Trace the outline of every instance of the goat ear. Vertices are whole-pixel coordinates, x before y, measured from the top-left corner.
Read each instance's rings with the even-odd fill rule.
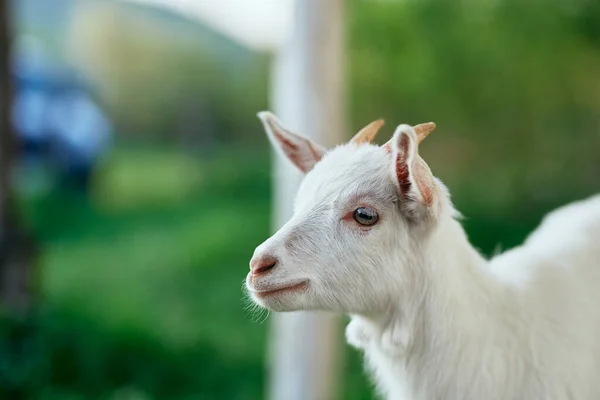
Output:
[[[323,147],[302,136],[292,132],[282,126],[278,119],[271,112],[259,112],[257,116],[261,119],[270,140],[274,146],[278,149],[299,169],[305,173],[309,172],[314,166],[322,158],[326,151]]]
[[[419,139],[414,129],[408,125],[400,125],[396,130],[392,139],[385,146],[387,151],[393,155],[393,175],[398,186],[400,197],[400,207],[408,218],[416,221],[433,218],[437,210],[436,186],[434,178],[428,166],[418,154]]]

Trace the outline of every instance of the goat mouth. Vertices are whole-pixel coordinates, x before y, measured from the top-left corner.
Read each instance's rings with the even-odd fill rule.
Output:
[[[289,292],[293,292],[302,291],[306,289],[308,285],[308,281],[304,281],[288,286],[267,290],[251,291],[255,296],[259,298],[264,298],[283,293]]]

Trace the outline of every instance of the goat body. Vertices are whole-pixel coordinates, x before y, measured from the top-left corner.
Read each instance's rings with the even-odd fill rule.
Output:
[[[419,137],[410,126],[400,125],[391,141],[380,148],[357,140],[329,151],[286,129],[270,114],[260,115],[275,146],[307,174],[297,196],[292,219],[255,251],[246,285],[254,301],[274,311],[327,310],[348,313],[352,318],[345,334],[350,344],[363,350],[380,394],[391,400],[600,400],[600,210],[600,196],[568,205],[549,214],[523,245],[486,261],[469,243],[443,184],[433,176],[418,154]],[[372,132],[362,133],[362,137],[373,137]]]
[[[367,316],[354,316],[346,331],[349,343],[365,351],[368,364],[377,380],[380,391],[391,399],[445,399],[449,400],[502,399],[587,399],[600,399],[600,261],[600,195],[566,206],[548,215],[538,229],[519,247],[486,261],[473,250],[457,221],[448,220],[431,239],[429,257],[422,262],[423,278],[407,293],[399,294],[397,303],[391,305],[387,319]]]

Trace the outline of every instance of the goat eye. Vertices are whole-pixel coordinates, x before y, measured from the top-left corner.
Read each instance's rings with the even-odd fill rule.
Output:
[[[353,217],[355,221],[364,226],[369,226],[373,225],[377,222],[379,217],[376,211],[370,208],[364,207],[360,207],[354,211]]]

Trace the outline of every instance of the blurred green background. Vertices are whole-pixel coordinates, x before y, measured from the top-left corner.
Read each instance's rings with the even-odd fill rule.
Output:
[[[268,108],[270,52],[244,46],[203,23],[167,9],[115,1],[15,0],[16,33],[36,38],[47,60],[69,66],[88,81],[92,98],[104,109],[114,128],[110,149],[97,159],[84,190],[67,182],[51,168],[25,169],[20,180],[45,184],[19,186],[19,212],[34,234],[41,250],[38,264],[40,291],[35,317],[18,323],[4,321],[0,328],[0,388],[34,399],[264,399],[267,374],[265,315],[251,313],[241,289],[253,249],[269,235],[271,211],[271,152],[255,112]],[[367,123],[383,116],[389,123],[380,141],[386,141],[395,124],[435,121],[439,127],[420,150],[434,173],[449,186],[456,206],[466,215],[464,224],[474,245],[487,255],[520,243],[546,212],[559,205],[600,191],[600,2],[593,0],[419,0],[348,0],[346,9],[349,136]],[[360,355],[347,349],[342,399],[372,399],[372,389],[362,372]],[[9,349],[6,339],[21,332],[28,338],[22,349]]]

